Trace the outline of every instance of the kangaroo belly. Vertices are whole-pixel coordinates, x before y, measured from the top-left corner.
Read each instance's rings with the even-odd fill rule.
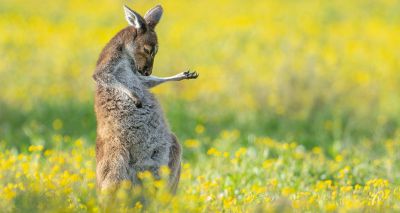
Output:
[[[96,114],[98,122],[98,137],[100,137],[105,145],[120,146],[129,151],[129,166],[136,171],[150,170],[154,172],[162,165],[167,165],[169,150],[172,142],[169,128],[164,119],[163,113],[157,101],[152,94],[146,94],[144,99],[140,108],[136,107],[130,99],[126,96],[111,89],[108,91],[98,91],[96,99]],[[117,94],[108,94],[114,92]]]

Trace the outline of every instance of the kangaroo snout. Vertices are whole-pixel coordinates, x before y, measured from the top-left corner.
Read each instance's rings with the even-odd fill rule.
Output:
[[[146,65],[143,67],[143,74],[144,76],[148,76],[152,74],[152,67],[150,67]]]

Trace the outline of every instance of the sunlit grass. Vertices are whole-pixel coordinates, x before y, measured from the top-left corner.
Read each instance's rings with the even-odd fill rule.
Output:
[[[364,148],[336,151],[333,158],[327,156],[321,148],[317,147],[309,151],[294,142],[279,142],[269,138],[251,138],[251,147],[234,149],[233,144],[240,143],[237,131],[224,131],[213,141],[216,147],[197,153],[200,163],[191,164],[184,161],[179,190],[177,196],[171,196],[166,189],[165,179],[158,181],[153,181],[151,174],[147,172],[139,174],[143,187],[132,187],[129,182],[123,183],[118,191],[112,193],[112,198],[95,192],[95,165],[93,147],[83,145],[88,143],[81,139],[73,140],[74,148],[68,152],[57,149],[53,150],[45,149],[41,146],[30,146],[27,153],[19,154],[8,151],[0,154],[0,185],[1,209],[8,211],[30,209],[41,211],[83,211],[96,212],[106,209],[125,212],[144,208],[149,211],[175,212],[180,211],[220,211],[224,210],[236,212],[263,210],[270,210],[295,209],[301,211],[334,211],[338,210],[353,211],[380,211],[385,209],[400,210],[400,196],[398,154],[392,151],[400,148],[398,138],[386,141],[384,151],[379,157],[371,158],[371,150]],[[193,147],[194,139],[184,142],[184,149],[198,149]],[[168,168],[163,168],[162,173],[165,178],[168,174]],[[54,143],[64,143],[63,141],[55,138]],[[199,136],[200,143],[204,138]]]
[[[44,1],[2,0],[0,8],[0,199],[1,211],[51,211],[98,212],[105,208],[122,211],[211,212],[219,211],[246,212],[274,210],[280,212],[293,209],[300,211],[369,211],[400,210],[400,144],[399,140],[400,96],[400,2],[392,0],[374,1],[237,1],[121,1],[101,0],[96,2],[71,0],[67,1]],[[157,28],[160,49],[155,61],[154,74],[160,76],[172,75],[190,68],[199,71],[198,80],[167,84],[154,89],[183,148],[183,171],[178,195],[172,197],[164,191],[162,181],[154,182],[144,173],[145,189],[133,188],[125,182],[114,198],[104,198],[95,190],[95,123],[93,109],[94,83],[91,77],[99,53],[110,38],[126,25],[121,5],[127,4],[142,14],[157,3],[163,4],[165,13]]]

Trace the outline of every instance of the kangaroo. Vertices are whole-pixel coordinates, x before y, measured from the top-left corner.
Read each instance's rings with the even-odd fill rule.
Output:
[[[148,11],[144,18],[125,5],[124,9],[126,19],[129,25],[114,36],[101,52],[93,76],[96,83],[95,102],[94,106],[97,122],[96,157],[96,170],[97,186],[101,190],[114,186],[124,180],[128,180],[135,184],[141,184],[136,174],[143,171],[150,171],[155,178],[160,178],[159,170],[162,165],[170,167],[169,186],[172,193],[176,192],[180,176],[181,164],[181,147],[175,135],[171,132],[159,103],[149,89],[165,82],[172,81],[179,81],[185,79],[194,79],[198,77],[197,72],[188,71],[169,77],[164,78],[152,76],[153,61],[158,49],[157,35],[154,30],[162,15],[163,11],[162,7],[158,5]]]

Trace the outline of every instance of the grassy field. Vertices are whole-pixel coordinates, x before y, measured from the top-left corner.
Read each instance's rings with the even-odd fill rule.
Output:
[[[268,211],[329,212],[400,211],[400,2],[394,0],[314,1],[310,0],[266,1],[210,1],[123,1],[101,0],[95,2],[74,0],[62,1],[2,0],[0,10],[0,210],[7,212],[100,212],[104,211],[193,212],[247,212]],[[153,73],[159,76],[168,76],[191,68],[201,74],[197,80],[166,84],[153,89],[163,107],[172,128],[183,145],[183,171],[178,194],[173,197],[164,191],[164,181],[155,181],[146,173],[140,174],[145,184],[144,188],[132,188],[126,182],[113,198],[97,194],[95,187],[95,121],[93,109],[94,83],[91,77],[98,56],[102,48],[114,34],[127,25],[121,5],[127,4],[142,14],[157,3],[163,4],[165,13],[157,28],[160,49],[155,61]],[[143,196],[153,198],[143,200]]]

